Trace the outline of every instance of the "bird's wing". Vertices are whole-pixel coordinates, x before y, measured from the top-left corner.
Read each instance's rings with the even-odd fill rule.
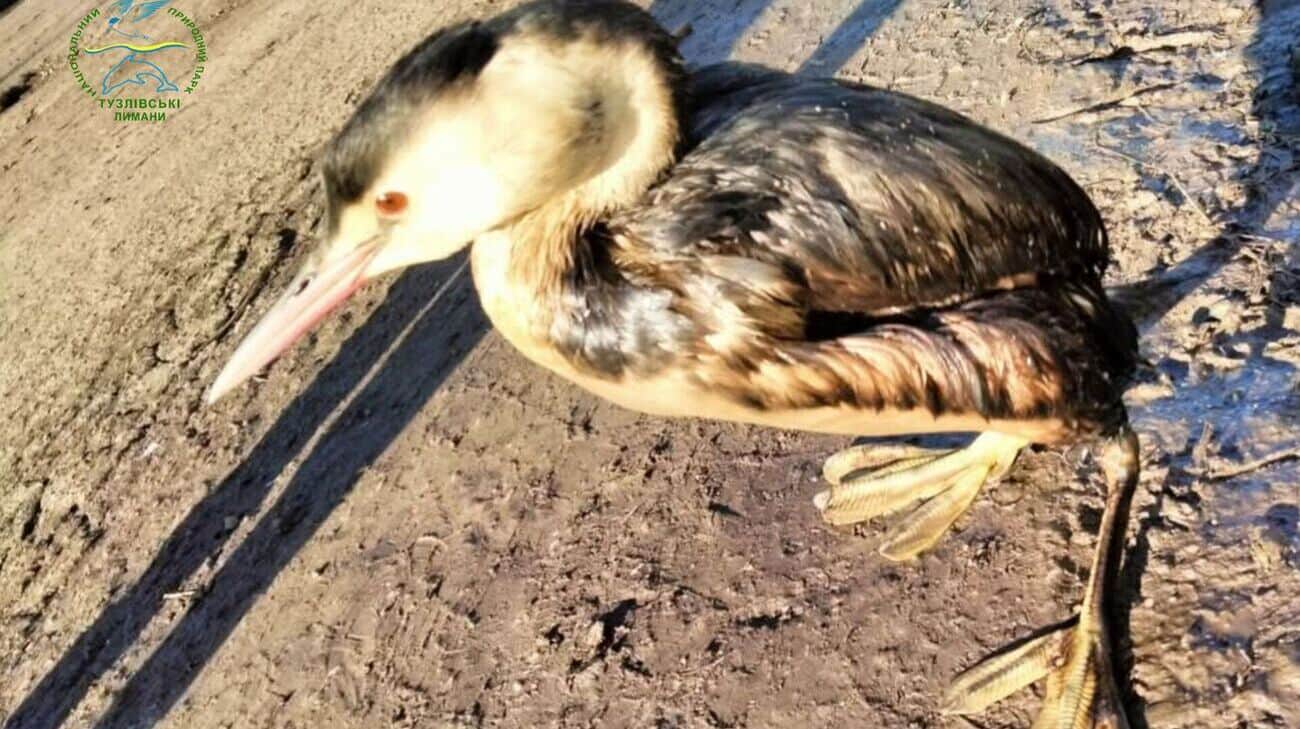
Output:
[[[640,206],[615,216],[609,223],[618,240],[634,242],[615,253],[633,265],[710,259],[720,256],[766,263],[803,288],[801,306],[820,311],[883,315],[955,304],[991,290],[1019,286],[1045,274],[1099,279],[1108,261],[1104,224],[1087,196],[1064,172],[1038,154],[955,113],[914,98],[881,90],[741,69],[728,75],[704,70],[696,85],[714,97],[698,103],[689,121],[694,145]]]
[[[133,4],[134,0],[114,0],[108,7],[109,16],[115,15],[119,16],[123,15],[130,10]]]

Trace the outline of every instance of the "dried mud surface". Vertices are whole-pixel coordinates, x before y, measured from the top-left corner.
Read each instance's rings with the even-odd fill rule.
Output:
[[[702,422],[668,422],[617,410],[528,365],[488,329],[458,261],[410,271],[368,292],[260,379],[212,409],[200,405],[203,388],[312,243],[320,212],[316,154],[376,77],[410,44],[446,22],[501,10],[505,2],[188,0],[184,10],[203,23],[213,61],[191,105],[161,126],[117,125],[85,104],[64,66],[68,35],[86,8],[65,0],[0,1],[0,669],[0,717],[5,728],[178,726],[1027,727],[1038,702],[1026,691],[970,723],[937,715],[938,696],[955,671],[1011,640],[1067,616],[1080,598],[1102,497],[1084,449],[1029,453],[932,553],[909,565],[888,564],[873,551],[883,526],[827,529],[811,507],[821,459],[845,440]],[[1288,457],[1300,443],[1300,2],[1232,0],[1079,1],[991,0],[660,0],[653,10],[670,25],[694,25],[683,49],[696,62],[731,57],[882,84],[949,105],[1045,151],[1084,183],[1107,217],[1117,253],[1112,282],[1140,319],[1149,368],[1127,396],[1144,444],[1144,471],[1113,609],[1137,727],[1300,727],[1300,460]]]

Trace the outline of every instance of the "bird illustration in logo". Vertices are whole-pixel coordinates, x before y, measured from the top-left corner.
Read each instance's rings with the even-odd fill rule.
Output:
[[[84,48],[87,54],[93,55],[115,50],[126,50],[127,54],[104,74],[101,84],[101,94],[107,96],[128,85],[139,85],[154,84],[157,93],[178,92],[179,88],[160,66],[144,57],[158,52],[178,48],[189,48],[186,44],[174,41],[153,43],[152,38],[140,31],[129,31],[122,29],[125,24],[134,25],[149,18],[170,4],[173,0],[148,0],[140,3],[135,0],[115,0],[108,7],[109,17],[107,22],[109,32],[133,40],[143,41],[148,44],[129,42],[118,42],[95,48]]]
[[[139,32],[126,32],[119,27],[125,19],[132,24],[138,23],[150,17],[171,3],[173,0],[149,0],[138,3],[134,0],[115,0],[108,7],[110,16],[108,22],[110,31],[130,38],[138,38],[150,41],[149,37]]]

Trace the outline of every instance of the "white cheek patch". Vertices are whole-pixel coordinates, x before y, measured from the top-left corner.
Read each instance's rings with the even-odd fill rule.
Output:
[[[465,118],[445,119],[417,142],[399,153],[391,171],[380,184],[407,193],[411,205],[400,227],[446,244],[463,245],[476,235],[497,225],[510,214],[511,204],[502,171],[495,168],[490,152],[486,149],[479,130]]]

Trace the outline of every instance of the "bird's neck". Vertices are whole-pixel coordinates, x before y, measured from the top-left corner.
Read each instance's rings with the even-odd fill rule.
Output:
[[[631,45],[591,53],[590,60],[592,130],[601,140],[594,148],[600,161],[594,174],[512,222],[505,231],[512,244],[509,272],[516,285],[534,290],[540,296],[556,295],[562,282],[585,257],[578,255],[590,227],[612,214],[639,204],[649,188],[673,165],[681,134],[681,80],[679,68],[645,48]]]

